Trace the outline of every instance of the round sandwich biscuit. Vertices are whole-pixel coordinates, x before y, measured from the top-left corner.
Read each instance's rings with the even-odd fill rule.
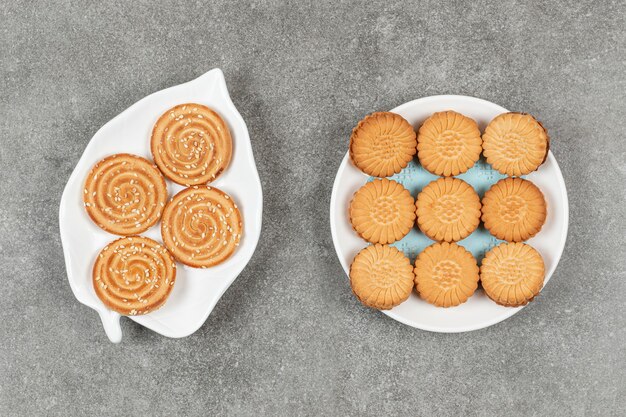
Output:
[[[509,307],[517,307],[522,306],[533,300],[539,293],[543,286],[545,274],[544,262],[540,254],[532,247],[523,243],[502,243],[489,251],[483,259],[480,270],[480,277],[483,288],[487,296],[498,304]]]
[[[350,140],[349,152],[353,162],[360,170],[369,175],[377,177],[387,177],[399,172],[408,165],[417,151],[416,133],[410,123],[398,114],[389,112],[377,112],[364,117],[353,130]]]
[[[485,194],[482,201],[482,219],[486,228],[494,237],[511,242],[519,242],[527,240],[537,234],[541,229],[546,219],[547,211],[545,199],[538,187],[528,180],[517,178],[506,178],[500,180],[489,189]]]
[[[416,202],[417,223],[420,230],[428,237],[436,241],[445,241],[449,242],[458,241],[465,238],[475,231],[480,222],[481,210],[481,204],[480,199],[475,190],[466,182],[458,178],[446,177],[431,182],[419,193]]]
[[[454,243],[443,242],[433,244],[421,252],[416,260],[414,269],[416,290],[421,298],[438,307],[450,307],[457,306],[465,302],[477,289],[479,277],[479,269],[475,259],[471,253],[461,246]]]
[[[482,149],[482,141],[480,131],[476,122],[472,119],[454,111],[436,112],[426,120],[419,129],[417,139],[418,158],[422,166],[428,171],[436,175],[445,176],[455,176],[465,172],[479,160]]]
[[[544,127],[532,116],[528,114],[511,112],[502,114],[494,118],[486,128],[483,134],[483,146],[485,159],[492,167],[501,173],[510,176],[522,176],[536,170],[546,160],[549,149],[549,137]]]
[[[410,261],[403,253],[394,247],[376,244],[365,248],[356,255],[350,267],[350,281],[353,292],[358,299],[366,306],[382,310],[390,309],[408,299],[413,287],[413,273]]]
[[[349,215],[351,223],[355,231],[364,239],[372,243],[392,243],[402,238],[409,233],[415,222],[414,201],[408,190],[395,181],[384,178],[374,180],[367,183],[356,192],[350,204]]]

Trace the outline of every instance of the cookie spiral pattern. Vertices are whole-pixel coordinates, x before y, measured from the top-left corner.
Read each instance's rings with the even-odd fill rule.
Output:
[[[493,185],[485,194],[482,201],[482,219],[486,228],[491,234],[499,239],[511,242],[519,242],[524,241],[534,236],[541,230],[547,215],[547,209],[544,197],[538,187],[528,180],[517,178],[505,178]]]
[[[502,114],[493,119],[486,128],[482,137],[483,141],[484,156],[489,164],[500,173],[511,176],[525,175],[536,170],[546,160],[549,148],[549,137],[544,127],[532,116],[528,114],[511,112]]]
[[[424,168],[435,175],[448,176],[455,176],[468,170],[479,160],[482,149],[482,141],[480,131],[476,122],[472,119],[454,111],[436,112],[424,122],[418,132],[417,139],[418,159]]]
[[[414,201],[408,190],[395,181],[384,178],[367,183],[356,192],[350,204],[349,213],[351,223],[355,231],[363,238],[372,243],[392,243],[402,238],[409,233],[415,222]]]
[[[417,151],[416,133],[410,123],[401,116],[390,112],[377,112],[364,117],[353,130],[350,140],[349,152],[353,162],[360,170],[369,175],[379,177],[387,177],[399,172],[408,165]]]
[[[464,303],[477,289],[479,277],[479,269],[473,255],[463,247],[454,243],[443,242],[433,244],[420,253],[415,263],[415,279],[416,289],[421,298],[438,307],[452,307]]]
[[[539,294],[543,286],[545,274],[545,267],[543,259],[537,250],[524,243],[502,243],[489,251],[483,260],[480,270],[480,275],[482,286],[487,296],[498,304],[505,306],[514,307],[522,306],[533,300],[535,296]]]
[[[429,183],[418,195],[416,202],[416,210],[418,227],[428,237],[433,240],[450,242],[462,240],[474,232],[480,223],[481,211],[481,204],[480,199],[475,190],[466,182],[458,178],[446,177]]]
[[[383,310],[390,309],[408,299],[412,290],[414,277],[411,264],[408,258],[395,247],[379,244],[375,244],[365,248],[356,255],[350,267],[350,281],[353,292],[358,299],[366,306]]]
[[[243,225],[239,209],[231,197],[217,188],[208,186],[195,186],[183,190],[173,197],[166,207],[162,218],[161,229],[164,244],[178,261],[193,267],[207,268],[222,263],[232,255],[238,246],[242,235]]]
[[[107,307],[124,315],[141,315],[154,311],[164,304],[172,290],[176,277],[176,265],[174,259],[162,245],[151,239],[138,236],[132,236],[115,240],[102,249],[96,260],[93,270],[93,287],[98,297]]]
[[[193,103],[186,103],[171,108],[159,118],[153,129],[151,140],[151,150],[156,164],[166,177],[179,184],[189,186],[209,183],[219,176],[228,166],[232,156],[232,139],[228,127],[222,118],[214,111],[204,105]]]
[[[153,163],[141,157],[129,154],[117,154],[106,158],[97,163],[89,173],[84,186],[83,199],[86,210],[92,220],[101,228],[111,233],[126,236],[141,233],[153,226],[160,218],[164,208],[167,197],[166,183],[161,173]]]

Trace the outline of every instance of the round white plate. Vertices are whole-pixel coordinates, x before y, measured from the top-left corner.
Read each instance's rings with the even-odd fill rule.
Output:
[[[90,141],[66,185],[61,201],[59,218],[61,235],[69,283],[76,298],[99,313],[107,335],[112,342],[119,342],[122,337],[119,314],[106,308],[96,295],[92,285],[93,262],[101,249],[108,243],[120,237],[103,231],[91,221],[83,206],[82,195],[83,184],[89,170],[96,162],[109,155],[126,152],[152,159],[150,151],[150,138],[152,127],[161,114],[175,105],[188,102],[205,104],[218,112],[230,128],[233,140],[233,156],[227,170],[210,184],[230,194],[238,204],[243,218],[244,230],[240,245],[232,256],[220,265],[206,269],[197,269],[178,264],[176,283],[166,303],[159,309],[149,314],[128,318],[165,336],[178,338],[189,335],[197,330],[205,321],[219,299],[250,260],[260,236],[262,216],[262,190],[253,155],[246,124],[230,99],[222,71],[215,69],[192,81],[154,93],[137,102],[103,126]],[[141,235],[160,241],[160,222]],[[184,187],[167,180],[170,198]]]
[[[422,301],[414,291],[407,301],[391,310],[383,311],[388,316],[407,325],[429,331],[450,333],[476,330],[490,326],[504,320],[518,312],[521,308],[509,308],[500,306],[492,301],[479,289],[465,304],[451,308],[439,308]],[[568,201],[563,176],[551,151],[546,161],[537,171],[525,176],[539,187],[545,196],[548,208],[546,223],[538,234],[527,242],[541,253],[546,269],[545,286],[556,268],[565,244],[568,227]],[[353,257],[368,244],[354,232],[348,218],[348,207],[353,194],[371,178],[355,167],[346,153],[337,173],[332,192],[330,208],[330,223],[334,246],[345,273],[348,274]],[[436,111],[454,110],[475,119],[482,131],[496,115],[509,111],[504,108],[488,101],[467,96],[443,95],[417,99],[390,110],[401,115],[417,130],[426,118]],[[481,198],[488,186],[503,177],[482,160],[466,174],[460,176],[476,188]],[[415,198],[418,192],[429,182],[437,177],[426,171],[413,161],[409,167],[393,178],[405,184]],[[481,225],[478,231],[459,243],[472,252],[479,261],[487,250],[499,242],[488,234]],[[408,236],[395,244],[408,255],[413,263],[417,254],[432,242],[415,227]]]

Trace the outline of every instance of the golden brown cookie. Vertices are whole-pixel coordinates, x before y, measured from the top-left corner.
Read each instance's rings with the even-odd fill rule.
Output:
[[[480,131],[476,122],[472,119],[454,111],[436,112],[426,120],[419,129],[417,139],[418,157],[421,165],[432,174],[443,176],[454,176],[465,172],[479,160],[482,149],[482,141]]]
[[[473,255],[463,247],[454,243],[443,242],[433,244],[420,253],[415,263],[415,283],[416,289],[421,298],[438,307],[452,307],[462,304],[474,293],[477,288],[479,277],[479,269]]]
[[[536,170],[546,160],[549,148],[549,137],[544,127],[532,116],[528,114],[511,112],[502,114],[493,119],[486,128],[483,137],[483,146],[485,159],[493,168],[505,175],[514,176],[525,175]]]
[[[351,223],[355,231],[364,239],[370,242],[383,244],[392,243],[404,237],[411,229],[415,223],[414,201],[408,190],[395,181],[384,178],[368,182],[356,192],[350,204],[349,215]]]
[[[400,115],[389,112],[377,112],[364,117],[353,130],[350,140],[350,155],[353,162],[359,169],[369,175],[379,177],[387,177],[399,172],[406,167],[416,153],[416,135],[412,126]]]
[[[166,206],[161,223],[161,231],[163,239],[165,245],[177,260],[189,266],[204,268],[214,266],[223,262],[231,256],[239,245],[243,230],[243,224],[238,207],[230,196],[217,188],[209,186],[195,186],[185,189],[176,194]]]
[[[166,177],[179,184],[188,186],[208,183],[218,177],[228,166],[232,156],[232,141],[229,129],[223,119],[214,111],[203,105],[195,103],[188,103],[178,105],[168,110],[159,118],[152,131],[151,144],[151,149],[155,162]]]
[[[129,154],[116,154],[99,161],[90,171],[85,182],[83,194],[84,206],[91,219],[101,228],[111,233],[125,236],[137,234],[145,231],[155,224],[161,216],[167,199],[167,190],[165,181],[161,173],[154,164],[144,158]]]
[[[478,226],[480,222],[481,210],[480,198],[472,187],[460,178],[446,177],[431,182],[419,193],[416,202],[417,225],[428,238],[438,241],[445,241],[449,242],[461,240],[470,235]]]
[[[93,286],[96,294],[107,307],[124,315],[137,315],[146,314],[155,310],[164,304],[172,290],[176,277],[176,265],[173,258],[164,246],[151,239],[139,236],[132,236],[118,239],[105,246],[96,259],[93,271]]]
[[[511,242],[519,242],[527,240],[537,234],[541,229],[545,221],[547,213],[546,203],[543,195],[539,188],[529,181],[521,178],[506,178],[500,180],[489,189],[485,194],[482,201],[482,219],[486,228],[494,237]]]
[[[376,244],[365,248],[356,255],[350,267],[350,284],[355,295],[365,306],[383,310],[390,309],[405,301],[409,296],[413,287],[413,271],[409,259],[400,251],[394,247]]]
[[[524,305],[531,301],[542,290],[545,274],[545,269],[543,259],[537,250],[524,243],[502,243],[489,251],[484,258],[480,270],[480,277],[483,288],[487,296],[498,304],[511,307],[516,307]]]

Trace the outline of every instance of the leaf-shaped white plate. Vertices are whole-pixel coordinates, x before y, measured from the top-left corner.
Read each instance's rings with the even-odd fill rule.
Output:
[[[142,99],[117,116],[101,128],[90,141],[65,187],[60,206],[59,221],[68,279],[73,293],[80,302],[96,310],[99,314],[109,339],[113,342],[121,341],[120,315],[106,308],[96,296],[92,286],[92,270],[95,257],[106,244],[119,237],[108,233],[93,224],[83,207],[82,196],[83,183],[91,167],[102,158],[115,153],[131,153],[151,159],[150,148],[150,136],[154,124],[161,114],[175,105],[188,102],[195,102],[207,105],[221,115],[230,128],[233,140],[233,159],[226,171],[211,184],[231,195],[238,204],[242,213],[244,230],[240,245],[231,258],[219,265],[208,269],[194,269],[178,263],[176,284],[166,303],[158,310],[147,315],[128,317],[136,322],[165,336],[177,338],[190,335],[203,324],[219,299],[248,263],[259,241],[262,219],[262,190],[253,155],[246,124],[230,99],[222,72],[219,68],[213,70],[190,82],[160,91]],[[159,223],[141,235],[161,241]],[[168,180],[168,191],[170,197],[184,188]]]
[[[459,332],[475,330],[495,324],[520,311],[522,307],[514,308],[502,307],[491,301],[480,288],[465,304],[451,308],[438,308],[420,299],[414,291],[407,301],[392,309],[384,312],[388,316],[410,326],[436,332]],[[558,263],[565,244],[568,227],[568,200],[563,177],[553,153],[549,152],[547,160],[538,170],[526,176],[540,188],[547,200],[548,214],[542,230],[527,242],[539,251],[545,261],[546,273],[544,285],[548,282]],[[370,178],[357,168],[346,154],[338,170],[331,197],[330,220],[333,242],[344,271],[349,275],[349,267],[354,257],[367,243],[355,234],[348,219],[348,207],[353,195]],[[497,115],[507,110],[493,103],[472,97],[449,95],[422,98],[406,103],[392,110],[406,118],[416,130],[428,116],[437,111],[454,110],[475,119],[481,130]],[[481,195],[502,176],[482,160],[469,171],[459,176],[473,186]],[[392,178],[404,184],[411,192],[414,198],[423,187],[437,177],[427,172],[414,161],[403,171]],[[479,261],[487,250],[499,242],[482,227],[460,243],[471,251]],[[405,252],[413,261],[418,253],[433,242],[414,227],[408,235],[394,245]]]

